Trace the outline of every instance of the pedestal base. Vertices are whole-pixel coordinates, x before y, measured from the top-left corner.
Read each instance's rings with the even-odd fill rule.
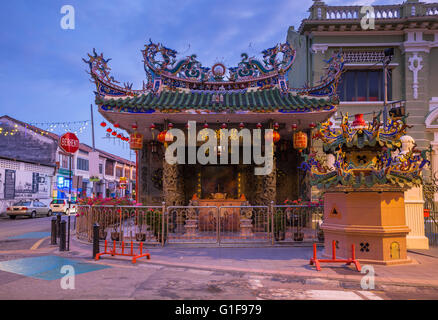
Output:
[[[361,263],[380,264],[386,265],[408,263],[406,237],[410,230],[406,225],[405,218],[405,212],[403,192],[389,191],[369,191],[353,192],[329,192],[325,193],[324,210],[324,222],[321,227],[324,231],[325,239],[325,254],[330,256],[332,240],[337,242],[338,257],[347,257],[351,255],[351,244],[355,245],[356,257]]]
[[[240,222],[240,233],[242,237],[248,237],[253,236],[252,227],[252,220],[250,219],[241,219]]]
[[[187,221],[186,219],[185,230],[185,234],[187,237],[191,237],[197,235],[197,229],[198,225],[197,224],[198,220],[196,219],[188,219]]]
[[[409,236],[408,234],[407,239],[407,249],[424,249],[428,250],[429,248],[429,239],[425,236]]]

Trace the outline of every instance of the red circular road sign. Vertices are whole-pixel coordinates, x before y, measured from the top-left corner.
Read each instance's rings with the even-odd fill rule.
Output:
[[[70,132],[68,132],[61,136],[60,141],[60,146],[65,152],[73,154],[74,153],[79,149],[79,140],[75,134]]]

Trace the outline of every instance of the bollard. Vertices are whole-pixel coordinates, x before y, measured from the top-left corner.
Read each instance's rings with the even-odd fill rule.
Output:
[[[59,213],[56,218],[56,234],[58,239],[60,236],[60,232],[61,234],[60,230],[61,224],[60,226],[61,222],[61,213]]]
[[[93,226],[93,249],[92,258],[95,259],[97,254],[99,253],[99,224],[97,223],[96,222]]]
[[[64,219],[60,224],[60,246],[59,250],[62,251],[66,251],[66,222]]]
[[[51,223],[51,245],[56,245],[57,237],[57,231],[56,222],[57,224],[56,218],[52,218]]]

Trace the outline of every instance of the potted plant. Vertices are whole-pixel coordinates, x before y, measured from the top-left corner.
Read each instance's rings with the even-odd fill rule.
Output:
[[[294,214],[298,215],[297,216],[297,227],[296,232],[294,232],[293,240],[296,241],[303,241],[304,239],[304,234],[301,230],[301,226],[303,222],[303,218],[301,210]]]
[[[274,218],[274,236],[276,241],[281,241],[285,239],[286,220],[286,216],[283,210],[278,210],[275,215]]]
[[[317,235],[319,243],[320,242],[324,242],[324,233],[322,229],[319,229]]]
[[[105,229],[105,225],[100,225],[99,230],[99,240],[106,240],[108,232]]]
[[[146,234],[147,233],[143,232],[144,221],[144,217],[142,213],[139,213],[138,217],[137,218],[137,223],[139,230],[140,231],[135,234],[136,240],[137,241],[138,241],[142,242],[146,240]]]
[[[113,225],[113,231],[111,233],[111,239],[114,241],[120,241],[121,239],[121,234],[119,230],[118,232],[118,228],[119,224],[120,223],[116,222]]]
[[[150,226],[154,235],[158,242],[162,242],[162,234],[164,243],[166,242],[167,238],[167,221],[165,220],[163,226],[163,217],[161,212],[157,210],[151,209],[150,209],[148,213],[149,214],[151,215],[151,221],[152,219],[151,226]]]

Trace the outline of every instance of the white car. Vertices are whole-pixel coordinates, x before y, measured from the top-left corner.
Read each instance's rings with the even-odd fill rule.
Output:
[[[50,203],[50,207],[54,215],[55,214],[64,214],[68,215],[72,213],[76,213],[77,207],[76,208],[77,203],[76,202],[72,202],[70,203],[70,207],[69,209],[69,204],[67,199],[55,199]]]

